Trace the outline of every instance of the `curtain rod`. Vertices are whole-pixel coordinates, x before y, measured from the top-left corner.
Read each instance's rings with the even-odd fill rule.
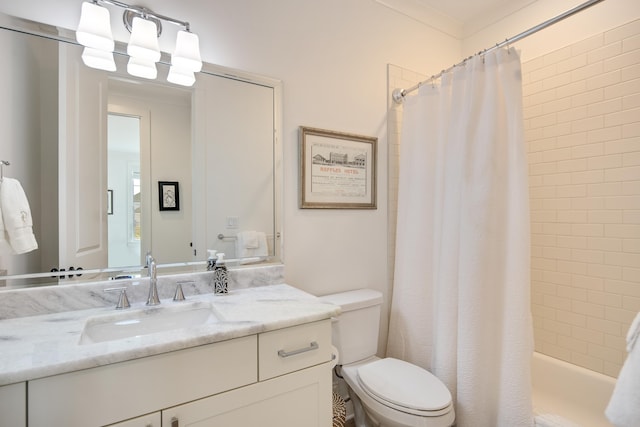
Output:
[[[592,6],[605,0],[589,0],[559,15],[533,27],[515,36],[508,38],[492,47],[483,50],[466,58],[460,62],[432,76],[426,80],[419,83],[407,89],[395,89],[392,94],[393,100],[400,105],[403,102],[406,95],[416,90],[424,84],[432,82],[457,67],[463,65],[474,56],[483,55],[494,50],[518,41],[567,18]]]

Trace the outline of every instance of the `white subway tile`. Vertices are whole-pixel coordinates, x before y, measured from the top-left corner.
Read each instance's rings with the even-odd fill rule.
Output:
[[[624,89],[619,86],[629,85],[630,81],[616,85],[607,87],[606,89],[600,88],[596,89],[585,92],[580,92],[576,94],[571,96],[572,106],[574,107],[586,105],[603,101],[605,98],[605,92],[608,90],[612,95],[606,98],[608,99],[621,96],[622,95],[615,96],[613,95]],[[627,95],[630,92],[626,92]]]
[[[634,80],[629,80],[613,85],[605,87],[602,95],[602,99],[593,102],[599,101],[603,99],[607,99],[618,98],[632,94],[640,92],[640,79],[632,79]],[[594,94],[592,96],[594,100],[598,96]],[[596,92],[603,89],[599,89],[593,92]],[[579,99],[577,102],[583,99]]]
[[[557,109],[557,122],[561,123],[588,118],[588,110],[587,106],[582,106],[578,107]],[[566,101],[561,104],[558,104],[557,107],[564,106],[565,102],[570,104],[570,98],[563,98],[568,101]],[[548,103],[544,105],[549,105]]]
[[[604,71],[621,70],[624,68],[632,66],[640,63],[639,57],[640,55],[640,50],[632,50],[609,58],[604,61]]]
[[[605,197],[598,197],[590,196],[588,197],[578,197],[571,199],[571,208],[574,209],[605,209]],[[588,188],[598,184],[590,184]]]
[[[605,148],[604,143],[592,143],[584,145],[572,147],[572,158],[585,158],[589,157],[598,156],[604,154]]]
[[[600,304],[605,306],[617,308],[622,308],[622,295],[615,294],[599,291],[593,291],[589,290],[591,291],[587,291],[588,295],[588,301],[592,303]]]
[[[613,127],[607,127],[590,131],[588,132],[587,137],[587,143],[594,143],[612,141],[617,141],[621,138],[622,134],[622,126],[615,126]]]
[[[628,238],[632,236],[640,236],[640,225],[632,224],[604,224],[604,232],[606,237]]]
[[[605,172],[605,181],[609,182],[616,181],[632,181],[640,178],[640,166],[630,166],[628,167],[622,167],[614,169],[607,169]]]
[[[557,63],[557,73],[563,73],[579,69],[587,65],[587,53],[583,53],[578,55],[569,57]],[[571,75],[573,79],[573,72]],[[623,50],[624,48],[624,42],[623,44]],[[602,65],[602,62],[598,63]]]
[[[624,267],[623,269],[623,273],[622,280],[631,282],[635,282],[636,284],[640,283],[640,268],[636,268]]]
[[[604,127],[604,116],[596,116],[594,117],[578,120],[573,121],[571,128],[573,132],[591,131],[595,129],[599,129]]]
[[[579,353],[575,352],[571,353],[571,358],[570,362],[577,365],[594,371],[601,372],[604,370],[604,361],[601,359]]]
[[[588,329],[582,327],[583,325],[577,325],[572,327],[572,336],[583,341],[592,343],[597,344],[604,344],[606,335],[602,332]],[[586,316],[583,316],[585,320],[584,325],[586,325]]]
[[[608,182],[606,183],[601,183],[589,184],[587,188],[587,195],[590,197],[606,196],[623,195],[621,182]]]
[[[604,151],[606,154],[623,153],[634,152],[638,151],[638,149],[640,142],[640,137],[636,136],[634,137],[626,138],[605,142]]]
[[[583,339],[585,341],[590,341],[579,334],[581,333],[575,334],[576,329],[581,330],[587,331],[586,329],[582,329],[586,326],[587,320],[587,316],[581,314],[568,311],[557,311],[556,315],[557,321],[571,325],[572,325],[572,331],[571,335],[579,339]],[[590,334],[595,342],[600,342],[596,340],[598,334],[605,335],[599,332],[590,331]]]
[[[549,150],[543,151],[543,162],[554,162],[559,161],[568,160],[572,158],[572,152],[571,148],[558,148],[560,149]],[[566,184],[570,183],[570,178],[568,175]]]
[[[556,242],[558,247],[574,248],[581,249],[588,249],[588,238],[585,236],[556,236]]]
[[[561,272],[570,273],[578,275],[587,275],[588,267],[586,263],[579,262],[573,261],[557,260],[556,265],[557,267],[557,271]]]
[[[605,264],[610,265],[628,267],[636,267],[640,266],[640,254],[619,252],[605,252]]]
[[[588,223],[588,218],[587,211],[579,210],[567,210],[569,211],[558,210],[556,216],[557,222],[562,223]]]
[[[589,344],[589,355],[600,359],[615,363],[623,363],[625,355],[622,350],[618,349],[614,349],[607,347],[594,344]]]
[[[623,295],[638,297],[640,297],[640,281],[609,280],[604,281],[604,289],[606,292]]]
[[[585,80],[590,78],[601,74],[604,70],[604,65],[602,61],[598,61],[598,62],[586,65],[581,67],[573,70],[571,73],[571,75],[573,82],[577,82],[581,80]]]
[[[587,290],[582,289],[569,286],[558,285],[556,291],[556,295],[559,297],[563,297],[571,299],[573,301],[578,301],[587,302],[588,297]],[[575,309],[574,312],[578,312]]]
[[[606,334],[616,335],[621,336],[621,323],[613,321],[588,317],[587,320],[587,327],[593,330],[602,332]]]
[[[605,252],[598,250],[593,250],[571,249],[571,259],[575,261],[589,263],[595,263],[600,264],[604,263],[605,257]]]
[[[606,319],[612,321],[621,323],[621,330],[625,332],[633,320],[638,311],[624,308],[625,306],[625,302],[628,297],[623,297],[623,308],[606,307]]]
[[[618,238],[602,237],[588,237],[587,240],[587,247],[592,250],[611,251],[621,251],[623,246],[622,239]]]
[[[571,180],[572,184],[589,184],[603,182],[605,175],[604,171],[600,170],[587,170],[589,171],[577,172],[571,172]]]
[[[587,80],[587,90],[593,90],[610,86],[612,86],[621,82],[621,70],[617,69],[612,71],[592,77]]]
[[[573,57],[584,53],[587,53],[593,50],[601,47],[605,44],[605,40],[604,33],[596,35],[571,45],[571,50]],[[613,41],[615,41],[618,39],[614,39],[607,42],[607,44]]]
[[[640,136],[640,121],[635,123],[623,124],[622,129],[622,138],[632,138]]]
[[[640,107],[640,93],[634,93],[636,94],[631,94],[622,98],[622,109],[629,109],[636,108]]]
[[[605,308],[603,305],[590,303],[582,301],[572,300],[572,312],[585,315],[585,316],[590,317],[604,319],[605,317]]]
[[[572,281],[571,285],[577,287],[584,288],[584,289],[600,291],[604,290],[604,286],[605,282],[603,278],[597,277],[581,275],[572,275]]]
[[[557,169],[556,169],[558,173],[570,172],[579,171],[583,171],[587,169],[587,159],[571,159],[573,160],[558,161],[557,164]]]
[[[623,213],[622,223],[627,224],[640,224],[640,210],[624,210]],[[636,238],[640,240],[640,236],[636,236]],[[630,236],[628,237],[632,237],[634,236]]]
[[[640,34],[640,20],[635,20],[626,24],[607,31],[604,34],[603,44],[608,44],[631,37],[633,37]]]
[[[629,66],[621,69],[621,81],[627,81],[636,79],[640,78],[640,64],[636,64],[636,65]]]
[[[582,353],[588,353],[588,343],[574,338],[563,335],[558,335],[558,346],[569,349],[573,352]]]
[[[588,132],[578,132],[580,133],[575,133],[567,135],[562,136],[558,136],[556,140],[557,146],[559,148],[566,147],[570,147],[578,145],[587,144],[588,142]]]
[[[597,103],[591,104],[587,106],[587,113],[589,117],[605,114],[621,111],[622,109],[622,100],[618,98],[610,100],[604,101]]]
[[[543,271],[541,280],[548,283],[563,285],[571,285],[571,274],[567,273],[558,272],[552,271]]]
[[[560,335],[569,336],[571,333],[571,326],[554,320],[548,319],[543,319],[543,329]]]
[[[640,122],[640,108],[625,110],[605,115],[604,126],[608,127],[633,123]]]
[[[575,95],[583,94],[586,90],[586,79],[580,80],[555,89],[554,96],[548,100],[553,101],[554,99],[558,99],[567,97],[571,97]]]
[[[630,311],[632,317],[630,319],[628,323],[631,324],[636,313],[640,312],[640,298],[637,298],[628,296],[624,296],[623,299],[623,308],[626,310]]]
[[[621,154],[616,154],[612,155],[593,157],[588,159],[588,169],[593,170],[599,169],[622,168],[623,165],[622,156]]]
[[[640,151],[635,151],[637,152],[627,153],[623,154],[623,166],[631,166],[640,165]],[[640,179],[640,177],[637,178]]]
[[[640,239],[636,238],[634,239],[623,239],[622,242],[622,251],[627,252],[636,253],[640,253]]]
[[[533,82],[546,79],[555,75],[557,68],[556,64],[550,64],[552,65],[547,65],[543,67],[530,71],[529,76],[530,74],[530,81]],[[621,50],[621,42],[620,44],[620,52]]]
[[[555,195],[560,198],[579,197],[585,197],[587,192],[587,186],[584,184],[576,184],[574,185],[569,185],[559,186],[555,187]]]
[[[630,209],[635,210],[640,209],[640,200],[637,196],[633,195],[634,196],[621,196],[605,197],[605,209]],[[623,183],[623,193],[628,186],[624,185],[628,183]],[[614,237],[619,237],[617,236],[611,236]]]
[[[616,55],[622,53],[622,41],[615,41],[599,48],[593,50],[588,53],[588,63],[593,63],[597,61],[601,61]]]
[[[623,271],[622,267],[600,264],[589,264],[587,267],[587,274],[598,278],[619,280],[623,278]]]

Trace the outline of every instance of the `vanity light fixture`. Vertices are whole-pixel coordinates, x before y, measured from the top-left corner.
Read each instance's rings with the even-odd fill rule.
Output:
[[[116,67],[113,57],[115,45],[111,31],[109,10],[100,4],[108,4],[125,9],[123,16],[124,25],[132,33],[126,50],[129,57],[127,68],[128,74],[149,79],[157,78],[156,62],[161,58],[158,39],[162,32],[162,20],[184,27],[178,33],[174,52],[171,58],[171,66],[167,80],[172,83],[187,86],[193,85],[195,81],[195,73],[202,69],[198,36],[190,31],[189,23],[158,14],[146,8],[130,5],[114,0],[92,0],[83,2],[81,17],[76,34],[77,41],[85,47],[82,58],[86,66],[114,72]]]

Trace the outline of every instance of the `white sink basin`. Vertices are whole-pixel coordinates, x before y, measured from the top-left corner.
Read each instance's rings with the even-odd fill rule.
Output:
[[[220,317],[214,310],[210,303],[197,301],[193,303],[186,302],[178,303],[168,303],[164,305],[139,309],[131,309],[107,315],[93,317],[87,320],[83,329],[80,339],[79,344],[89,344],[137,337],[157,333],[215,323],[220,321]]]

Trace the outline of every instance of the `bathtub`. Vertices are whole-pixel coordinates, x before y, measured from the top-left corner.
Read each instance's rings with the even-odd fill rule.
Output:
[[[533,406],[537,427],[614,427],[606,419],[604,412],[613,391],[615,379],[611,377],[538,353],[534,353],[532,361],[532,396]]]

